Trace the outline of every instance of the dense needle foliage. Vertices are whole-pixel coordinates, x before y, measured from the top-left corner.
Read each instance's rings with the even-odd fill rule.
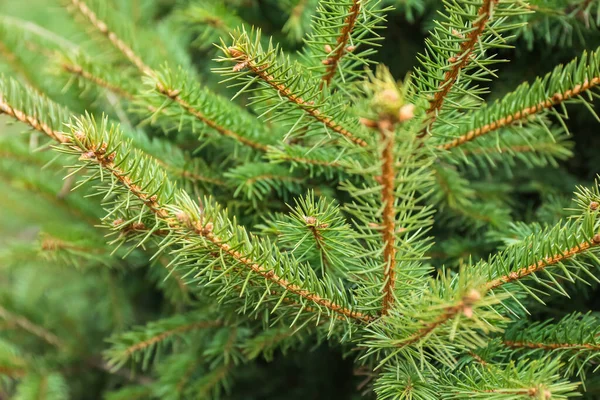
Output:
[[[0,3],[0,272],[0,399],[361,399],[534,399],[599,398],[600,306],[596,300],[600,278],[600,187],[596,181],[599,118],[595,110],[600,86],[600,0],[32,0]]]

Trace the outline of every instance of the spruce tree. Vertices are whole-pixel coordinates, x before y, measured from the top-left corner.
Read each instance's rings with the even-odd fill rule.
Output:
[[[420,399],[532,399],[599,398],[600,316],[596,299],[600,277],[600,188],[593,178],[598,169],[596,101],[600,84],[600,0],[30,0],[0,4],[0,110],[3,126],[0,136],[0,324],[0,398],[20,399]]]

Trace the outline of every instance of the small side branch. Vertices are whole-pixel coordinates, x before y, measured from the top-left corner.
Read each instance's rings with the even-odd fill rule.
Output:
[[[189,331],[208,328],[221,326],[222,325],[221,321],[200,321],[197,322],[181,326],[166,331],[126,348],[123,352],[125,355],[129,356],[134,353],[149,347],[171,336]]]
[[[345,137],[354,143],[362,147],[367,147],[367,142],[357,137],[345,128],[329,117],[323,114],[317,109],[306,101],[301,97],[295,94],[287,87],[283,83],[278,83],[276,79],[266,71],[264,67],[260,67],[253,61],[249,55],[235,48],[230,47],[227,51],[240,63],[234,67],[241,69],[247,67],[262,80],[278,92],[283,97],[296,104],[310,116],[316,120],[322,123],[328,128],[337,133]]]
[[[549,266],[556,264],[600,245],[600,234],[595,234],[591,241],[592,242],[585,241],[574,247],[554,256],[547,257],[535,263],[488,282],[486,285],[487,290],[493,290],[505,284],[513,282],[542,270]]]
[[[484,0],[482,5],[479,9],[477,18],[473,23],[473,27],[460,45],[460,50],[456,56],[450,58],[451,67],[445,74],[443,79],[440,83],[436,92],[426,112],[426,117],[425,126],[419,134],[419,137],[423,137],[427,134],[437,118],[437,115],[441,109],[447,96],[451,91],[459,76],[461,71],[471,63],[472,54],[484,31],[489,20],[491,19],[494,7],[498,4],[499,0]]]
[[[471,130],[461,135],[455,139],[437,147],[442,150],[449,150],[471,141],[479,137],[509,125],[517,121],[521,120],[557,105],[572,98],[579,96],[584,92],[593,88],[600,84],[600,77],[594,77],[593,79],[587,80],[582,84],[578,84],[562,93],[556,93],[549,98],[535,105],[523,109],[505,117],[499,119],[483,126]]]
[[[322,78],[321,88],[325,85],[329,85],[336,73],[341,60],[347,51],[347,47],[353,30],[361,10],[361,0],[353,0],[353,1],[336,42],[336,46],[333,55],[323,61],[327,67],[324,75]]]
[[[83,0],[71,0],[71,3],[79,13],[85,17],[90,23],[112,43],[114,47],[120,51],[131,63],[135,65],[138,70],[144,74],[150,76],[154,76],[154,71],[147,65],[143,61],[133,50],[130,46],[129,46],[113,32],[108,27],[106,23],[100,19],[98,17],[86,4]]]
[[[232,138],[241,143],[254,149],[265,152],[268,150],[268,146],[255,142],[221,126],[212,120],[206,117],[203,113],[196,109],[186,101],[180,97],[180,91],[176,90],[169,90],[158,84],[157,90],[163,95],[169,98],[175,102],[184,110],[189,114],[216,131],[223,136]]]
[[[66,72],[80,77],[94,84],[111,92],[120,97],[129,101],[134,101],[134,95],[122,88],[112,84],[101,78],[92,74],[79,65],[66,63],[62,63],[61,68]]]
[[[481,300],[482,296],[480,292],[474,289],[470,289],[456,304],[442,308],[438,317],[426,324],[414,334],[408,337],[396,344],[396,348],[403,348],[418,342],[429,335],[436,329],[461,313],[470,319],[473,315],[473,309],[477,302]]]
[[[21,316],[16,315],[5,309],[4,307],[0,306],[0,318],[4,319],[14,324],[18,327],[34,335],[48,343],[57,348],[64,348],[65,346],[61,339],[51,332],[47,331],[46,329],[35,324],[29,320]]]

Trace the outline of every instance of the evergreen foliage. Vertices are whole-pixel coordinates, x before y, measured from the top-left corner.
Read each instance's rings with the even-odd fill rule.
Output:
[[[596,399],[599,392],[600,323],[596,301],[600,280],[600,185],[594,180],[598,161],[594,133],[600,119],[595,110],[600,88],[600,0],[247,0],[34,0],[40,12],[25,4],[0,5],[0,112],[3,125],[0,142],[0,399],[285,399],[328,398],[427,399]],[[406,58],[411,40],[423,48],[408,68]],[[541,53],[553,64],[535,60]],[[410,36],[393,42],[399,32]]]

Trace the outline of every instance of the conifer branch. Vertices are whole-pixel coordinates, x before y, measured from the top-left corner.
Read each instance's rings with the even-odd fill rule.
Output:
[[[71,0],[71,3],[78,12],[83,16],[102,34],[112,43],[114,47],[118,50],[143,74],[151,77],[155,76],[153,69],[148,66],[133,50],[132,48],[108,28],[107,24],[98,17],[86,4],[83,0]]]
[[[323,77],[322,76],[321,88],[325,85],[329,85],[338,70],[338,66],[342,58],[348,50],[347,48],[352,32],[361,11],[361,0],[353,0],[352,4],[349,10],[339,34],[333,54],[322,62],[326,65],[326,71]]]
[[[239,142],[256,150],[267,152],[268,146],[262,144],[251,140],[236,133],[218,124],[214,121],[208,118],[200,111],[196,109],[190,104],[178,95],[182,92],[178,90],[169,90],[159,83],[157,86],[157,91],[175,102],[188,113],[223,136],[232,138]]]
[[[383,214],[382,214],[384,250],[384,278],[382,315],[387,314],[395,299],[394,295],[394,291],[396,280],[396,250],[395,246],[396,236],[396,230],[395,183],[396,177],[394,169],[395,159],[394,150],[395,146],[394,139],[394,131],[387,129],[388,125],[393,126],[393,123],[380,123],[379,128],[381,137],[382,149],[381,160],[382,158],[382,173],[381,175]]]
[[[224,254],[228,255],[237,262],[265,279],[274,283],[291,293],[322,306],[335,313],[363,322],[369,322],[372,318],[365,314],[348,309],[332,301],[291,282],[277,274],[272,270],[244,255],[232,247],[212,232],[213,223],[208,221],[202,221],[189,225],[184,221],[192,221],[191,217],[184,215],[177,217],[173,217],[166,206],[161,206],[157,195],[148,195],[144,189],[131,179],[128,173],[115,164],[115,152],[107,152],[108,144],[104,142],[96,143],[83,132],[79,131],[74,132],[72,137],[68,137],[20,111],[12,108],[5,102],[0,100],[0,110],[42,132],[59,142],[75,153],[80,154],[80,160],[97,163],[102,169],[107,171],[161,220],[165,222],[171,231],[179,232],[183,237],[192,234],[196,234],[212,244]]]
[[[493,290],[505,284],[513,282],[542,270],[549,266],[551,266],[564,261],[570,258],[600,245],[600,234],[596,234],[591,240],[580,243],[580,244],[553,256],[547,257],[537,262],[513,272],[495,279],[486,283],[487,290]]]
[[[506,346],[511,348],[518,349],[539,349],[548,351],[565,349],[568,350],[580,350],[582,349],[596,351],[600,351],[600,344],[584,343],[548,343],[525,341],[518,341],[504,340],[502,343]]]
[[[473,316],[473,307],[482,297],[478,291],[472,289],[462,297],[462,299],[453,305],[442,308],[437,317],[425,325],[414,334],[397,342],[394,347],[403,348],[414,344],[425,338],[439,327],[460,314],[463,314],[469,318]]]
[[[0,113],[3,113],[19,121],[28,125],[34,129],[45,134],[54,140],[62,144],[69,142],[69,139],[61,132],[54,130],[48,125],[40,121],[34,116],[28,115],[21,110],[14,108],[6,102],[6,101],[0,92]]]
[[[420,132],[419,137],[423,137],[427,134],[437,118],[437,114],[441,109],[448,94],[452,89],[459,76],[460,72],[471,62],[471,56],[483,33],[489,20],[491,19],[494,8],[500,0],[483,0],[483,3],[479,9],[475,20],[472,24],[472,28],[461,43],[459,53],[455,56],[449,59],[451,67],[445,74],[443,79],[439,84],[438,89],[430,101],[430,105],[426,111],[426,117],[425,126]]]
[[[264,82],[279,93],[279,95],[287,99],[291,102],[295,104],[311,117],[323,124],[328,128],[337,133],[345,137],[353,143],[362,147],[367,147],[367,142],[362,139],[357,137],[351,132],[338,123],[330,117],[321,113],[319,110],[307,102],[300,96],[292,92],[283,82],[279,82],[271,75],[267,72],[267,68],[257,65],[250,55],[234,47],[229,47],[227,50],[229,53],[238,63],[234,68],[235,71],[239,71],[245,68],[249,69]]]
[[[200,321],[184,325],[162,332],[138,343],[132,345],[123,350],[124,357],[128,357],[134,353],[152,346],[157,343],[162,341],[167,338],[174,335],[194,330],[222,326],[222,321]]]
[[[156,84],[156,89],[159,93],[175,102],[184,110],[195,118],[216,131],[223,136],[232,138],[245,145],[261,151],[267,151],[267,146],[260,144],[240,135],[208,118],[204,113],[194,107],[180,96],[182,90],[168,88],[159,80],[157,72],[146,64],[134,51],[134,50],[113,32],[108,27],[106,23],[98,18],[96,14],[88,7],[83,0],[71,0],[72,3],[81,14],[88,19],[93,26],[105,36],[107,37],[114,47],[118,50],[133,64],[137,67],[139,71],[153,79]]]
[[[591,79],[587,79],[581,83],[577,84],[563,92],[558,92],[535,105],[526,107],[511,114],[476,128],[472,129],[465,133],[460,135],[456,139],[440,145],[437,147],[442,150],[449,150],[471,141],[479,137],[519,121],[523,120],[544,110],[549,109],[566,101],[581,95],[585,92],[596,87],[600,84],[600,76],[596,76]]]
[[[118,86],[113,84],[98,76],[94,75],[88,71],[87,71],[80,65],[64,62],[59,66],[66,72],[72,74],[90,82],[97,86],[105,89],[124,99],[129,101],[133,101],[135,97],[132,93]]]
[[[1,318],[14,324],[18,327],[36,336],[51,345],[61,349],[65,348],[64,342],[57,336],[55,334],[36,324],[24,317],[16,315],[0,305],[0,318]]]

